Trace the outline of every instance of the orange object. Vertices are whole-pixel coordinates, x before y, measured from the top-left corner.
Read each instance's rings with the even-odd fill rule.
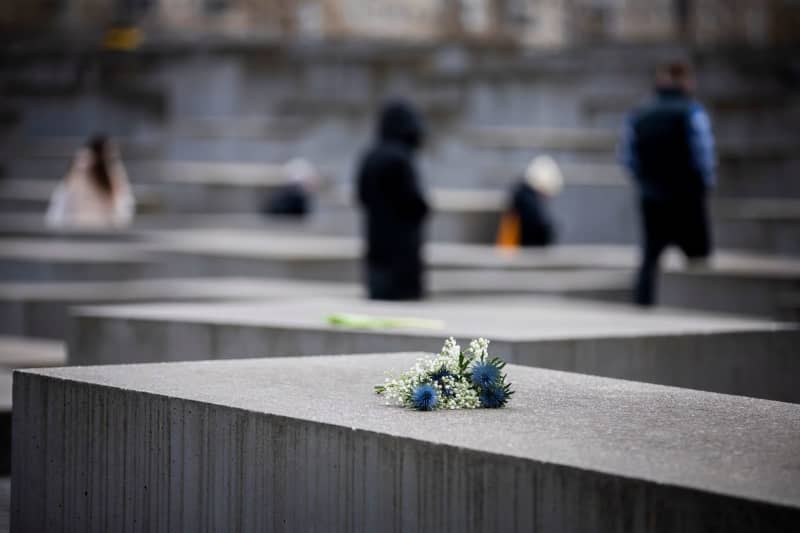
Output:
[[[520,246],[521,236],[520,220],[518,214],[513,211],[506,211],[502,216],[499,225],[496,241],[496,246],[503,248],[516,248]]]
[[[110,28],[106,31],[103,42],[103,46],[106,50],[123,51],[129,51],[138,48],[141,43],[142,38],[140,30],[135,27],[130,27],[120,26]]]

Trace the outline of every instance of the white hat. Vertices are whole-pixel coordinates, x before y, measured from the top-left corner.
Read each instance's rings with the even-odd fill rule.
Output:
[[[299,184],[312,185],[318,181],[319,177],[319,173],[312,163],[305,159],[301,158],[294,158],[283,165],[283,171],[288,181]]]
[[[564,182],[563,175],[557,163],[552,157],[545,155],[541,155],[534,158],[529,164],[526,169],[524,177],[525,181],[535,190],[540,193],[549,196],[555,196],[561,191]]]

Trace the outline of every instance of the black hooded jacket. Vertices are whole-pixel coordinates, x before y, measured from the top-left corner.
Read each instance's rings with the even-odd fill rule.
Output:
[[[523,180],[522,180],[513,187],[511,201],[511,209],[519,216],[520,226],[520,245],[525,246],[546,246],[552,244],[555,237],[553,224],[549,217],[541,194]]]
[[[366,271],[369,296],[374,299],[418,299],[424,295],[421,249],[423,242],[423,223],[429,208],[418,182],[413,160],[415,150],[421,146],[424,134],[420,119],[410,106],[402,102],[392,102],[384,107],[379,120],[377,141],[366,153],[361,162],[357,178],[358,201],[363,209],[366,234]]]

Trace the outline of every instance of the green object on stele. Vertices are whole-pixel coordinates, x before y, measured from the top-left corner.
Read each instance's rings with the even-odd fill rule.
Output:
[[[420,329],[439,330],[445,327],[444,322],[440,320],[426,319],[410,317],[383,317],[367,315],[346,313],[336,313],[328,316],[327,321],[329,325],[346,328],[363,329]]]

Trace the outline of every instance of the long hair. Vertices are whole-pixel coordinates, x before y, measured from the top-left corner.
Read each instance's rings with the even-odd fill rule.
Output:
[[[112,195],[114,191],[114,186],[111,178],[109,164],[109,141],[107,137],[103,135],[96,135],[90,139],[87,146],[89,149],[92,159],[91,165],[89,171],[92,180],[95,185],[108,196]]]

